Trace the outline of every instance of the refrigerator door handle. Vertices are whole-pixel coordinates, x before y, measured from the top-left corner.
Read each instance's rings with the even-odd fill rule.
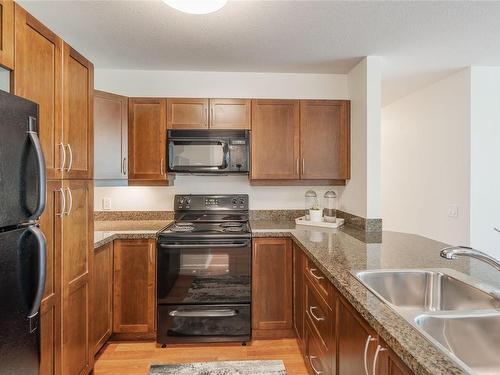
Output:
[[[33,225],[28,228],[28,231],[32,233],[37,241],[38,247],[38,280],[37,289],[33,303],[28,315],[28,319],[32,319],[37,316],[39,310],[45,287],[46,271],[46,241],[45,237],[43,233],[38,227]]]
[[[34,220],[41,216],[45,208],[46,202],[46,175],[45,162],[41,144],[37,132],[35,131],[36,127],[36,118],[30,116],[29,119],[28,134],[31,142],[35,150],[36,160],[38,172],[39,179],[38,180],[38,191],[37,206],[35,210],[29,219]]]

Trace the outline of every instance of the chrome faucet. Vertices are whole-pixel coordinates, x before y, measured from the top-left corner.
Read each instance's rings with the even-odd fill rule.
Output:
[[[488,264],[493,267],[498,271],[500,271],[500,262],[494,258],[488,255],[483,252],[476,250],[470,247],[460,246],[453,247],[448,247],[440,251],[440,256],[446,259],[451,260],[456,259],[461,256],[465,256],[477,259],[482,261]]]

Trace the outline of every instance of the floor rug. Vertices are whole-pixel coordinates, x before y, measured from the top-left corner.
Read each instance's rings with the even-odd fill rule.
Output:
[[[210,362],[191,363],[185,364],[155,365],[151,366],[149,375],[235,375],[286,375],[286,371],[283,362],[280,360],[265,361],[261,360],[252,360],[250,361],[232,361]]]

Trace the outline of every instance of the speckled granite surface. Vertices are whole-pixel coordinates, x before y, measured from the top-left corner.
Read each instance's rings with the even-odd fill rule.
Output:
[[[125,221],[94,221],[94,250],[116,239],[136,239],[155,238],[158,231],[172,222],[170,220],[129,220]]]
[[[461,375],[467,373],[433,345],[399,315],[370,292],[352,276],[351,271],[372,269],[437,268],[448,268],[474,277],[500,288],[500,281],[496,272],[491,272],[488,267],[472,260],[462,259],[449,262],[439,257],[440,250],[447,245],[420,236],[393,232],[381,232],[377,241],[371,242],[370,234],[348,226],[337,230],[296,226],[293,221],[251,221],[252,237],[290,237],[310,258],[340,292],[368,322],[375,330],[417,375]],[[149,221],[131,222],[96,222],[95,248],[115,239],[130,238],[154,238],[157,231],[170,221]]]

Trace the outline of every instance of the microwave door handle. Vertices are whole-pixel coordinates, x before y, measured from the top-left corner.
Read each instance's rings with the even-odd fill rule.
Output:
[[[229,147],[227,142],[220,141],[221,146],[222,144],[223,152],[223,163],[220,169],[227,169],[229,165],[229,157],[230,159],[229,151]]]
[[[158,245],[162,248],[188,249],[211,248],[239,248],[246,247],[250,246],[250,241],[246,241],[242,243],[222,243],[216,244],[218,243],[195,244],[164,244],[162,243]]]

